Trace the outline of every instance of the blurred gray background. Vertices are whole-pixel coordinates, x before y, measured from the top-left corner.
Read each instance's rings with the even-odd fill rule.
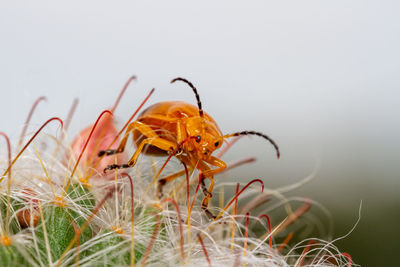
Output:
[[[135,74],[140,80],[129,88],[116,112],[118,120],[123,123],[153,86],[157,89],[149,103],[167,100],[182,100],[195,103],[194,95],[185,85],[170,85],[168,81],[177,76],[186,77],[198,87],[205,110],[213,116],[224,133],[247,129],[259,130],[268,134],[280,145],[282,156],[278,162],[271,146],[259,138],[244,138],[225,156],[227,160],[256,155],[258,162],[235,170],[231,180],[262,178],[268,187],[275,188],[291,184],[310,174],[319,161],[321,167],[313,181],[294,191],[294,195],[311,197],[330,209],[335,223],[334,237],[338,237],[348,232],[357,220],[359,205],[363,201],[361,222],[350,236],[337,243],[341,250],[351,254],[355,262],[367,266],[397,266],[395,251],[399,251],[400,197],[399,117],[400,83],[398,71],[400,66],[400,2],[396,1],[202,1],[198,4],[194,1],[115,1],[106,3],[99,1],[69,1],[65,3],[50,1],[0,1],[0,90],[1,94],[0,117],[1,129],[17,139],[32,103],[39,96],[46,95],[49,102],[40,104],[29,129],[33,131],[51,116],[65,116],[74,98],[78,96],[80,103],[69,132],[71,136],[95,120],[100,112],[113,104],[120,89],[130,75]]]

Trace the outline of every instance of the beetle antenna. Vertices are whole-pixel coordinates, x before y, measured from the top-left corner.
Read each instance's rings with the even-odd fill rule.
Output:
[[[278,145],[269,137],[266,135],[262,133],[254,131],[242,131],[240,132],[233,133],[231,134],[225,135],[221,138],[227,138],[235,136],[246,135],[256,135],[262,137],[267,140],[273,145],[275,149],[277,154],[277,158],[279,159],[280,157],[280,153]]]
[[[172,80],[171,83],[174,83],[176,81],[180,81],[184,82],[190,86],[194,92],[196,97],[197,102],[199,110],[199,113],[200,117],[203,117],[202,103],[201,103],[199,95],[197,91],[197,90],[192,83],[185,79],[180,77],[179,77]]]

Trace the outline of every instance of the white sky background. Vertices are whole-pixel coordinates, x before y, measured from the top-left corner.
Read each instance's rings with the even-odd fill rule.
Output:
[[[400,143],[399,102],[400,36],[399,1],[312,1],[202,1],[202,4],[184,1],[150,1],[134,2],[69,1],[62,4],[51,1],[1,1],[0,6],[0,117],[1,129],[17,139],[31,105],[38,96],[45,95],[49,102],[40,104],[34,116],[30,130],[37,129],[47,118],[57,115],[64,117],[75,97],[79,97],[80,104],[70,131],[71,136],[95,120],[102,110],[112,105],[122,86],[130,75],[136,74],[140,80],[129,88],[116,113],[118,119],[123,123],[152,87],[156,87],[156,92],[149,103],[167,100],[183,100],[195,104],[195,97],[188,87],[178,84],[170,85],[168,81],[177,76],[186,77],[198,87],[205,110],[213,116],[225,133],[246,129],[263,131],[272,137],[281,147],[283,157],[277,162],[272,146],[258,138],[243,138],[225,159],[229,160],[254,155],[260,160],[256,163],[236,170],[232,178],[263,178],[267,186],[276,187],[294,182],[310,173],[319,158],[322,167],[314,181],[304,186],[305,192],[324,204],[332,201],[339,207],[348,208],[356,218],[360,199],[370,199],[370,208],[395,198],[399,203]]]

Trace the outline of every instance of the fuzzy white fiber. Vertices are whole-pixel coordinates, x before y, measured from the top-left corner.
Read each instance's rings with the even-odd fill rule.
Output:
[[[296,185],[275,190],[266,188],[262,194],[260,186],[252,186],[239,197],[237,210],[244,213],[234,214],[234,204],[224,212],[223,208],[231,199],[224,199],[237,185],[226,179],[227,183],[217,183],[210,208],[214,214],[224,213],[218,220],[210,220],[201,209],[202,193],[200,189],[189,217],[185,177],[178,179],[164,188],[164,196],[175,200],[179,208],[179,213],[170,201],[161,201],[156,198],[155,186],[149,186],[156,172],[165,161],[142,156],[135,167],[125,171],[132,177],[134,189],[131,193],[129,179],[119,171],[106,179],[103,174],[93,169],[93,176],[89,180],[90,187],[87,193],[76,196],[73,191],[63,195],[69,179],[75,188],[86,187],[81,182],[88,170],[79,165],[77,171],[70,177],[76,158],[69,155],[70,145],[65,134],[62,139],[46,134],[41,134],[18,159],[12,167],[11,177],[5,175],[0,183],[0,197],[6,204],[8,197],[14,201],[25,202],[25,206],[14,208],[10,203],[8,219],[5,213],[0,213],[0,230],[3,237],[7,235],[11,240],[11,244],[20,257],[24,257],[26,266],[118,266],[131,264],[123,260],[124,255],[129,255],[133,244],[142,256],[134,265],[159,266],[223,266],[356,266],[346,254],[341,252],[335,245],[331,237],[332,233],[331,220],[327,211],[317,203],[304,198],[285,198],[286,191],[295,189]],[[87,221],[93,232],[92,236],[82,244],[75,244],[55,260],[46,227],[50,219],[44,217],[43,209],[55,206],[55,198],[61,195],[65,208]],[[15,223],[19,211],[27,208],[43,217],[38,224],[23,228]],[[284,224],[297,208],[308,201],[313,209],[304,213],[287,225]],[[93,207],[83,205],[84,200],[93,199],[98,206],[109,190],[113,192],[94,214]],[[174,159],[168,164],[164,175],[182,170],[182,166]],[[5,151],[1,150],[0,171],[4,172],[9,167]],[[190,202],[195,192],[197,174],[193,172],[190,178],[193,183],[190,189]],[[257,217],[261,214],[268,214],[273,225],[270,233],[265,219]],[[134,198],[134,227],[132,227],[132,215],[131,198],[133,192]],[[282,245],[283,240],[291,233],[295,234],[293,240]],[[259,203],[254,207],[247,206],[258,197]],[[38,239],[37,230],[44,232],[44,239]],[[27,200],[26,189],[35,193]],[[95,251],[91,251],[100,244],[109,244]],[[13,222],[17,229],[7,231]],[[144,256],[150,244],[153,244],[148,255]],[[246,218],[249,226],[246,235]],[[269,244],[269,238],[272,238],[272,249]],[[18,154],[13,152],[12,159]],[[247,218],[246,212],[251,213]]]

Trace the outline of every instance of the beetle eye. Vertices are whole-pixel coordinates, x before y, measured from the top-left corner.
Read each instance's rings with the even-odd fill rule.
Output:
[[[215,147],[218,147],[219,143],[218,141],[216,142],[215,143]]]
[[[199,135],[197,136],[196,137],[196,141],[198,144],[201,140],[201,136]]]

